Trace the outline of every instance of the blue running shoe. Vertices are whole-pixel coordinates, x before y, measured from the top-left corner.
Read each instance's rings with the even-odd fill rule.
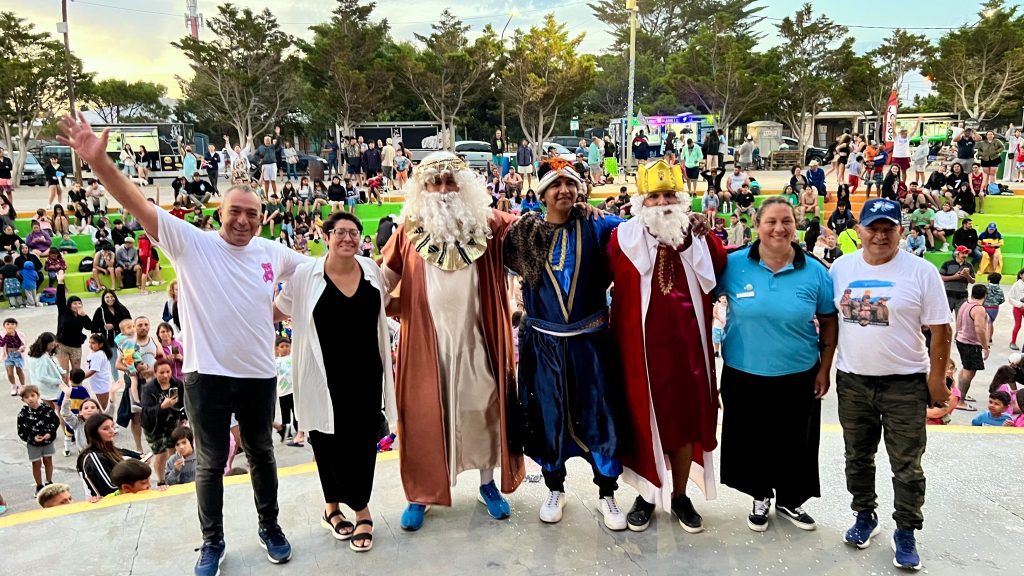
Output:
[[[904,530],[898,529],[893,532],[892,547],[895,553],[893,563],[895,567],[903,569],[920,570],[922,566],[919,554],[916,549],[916,542],[913,530]]]
[[[478,500],[482,503],[486,505],[489,515],[495,519],[502,519],[510,517],[510,506],[506,499],[501,495],[493,480],[491,482],[481,485],[479,491]]]
[[[259,531],[260,546],[267,552],[267,557],[270,562],[276,564],[288,562],[292,556],[292,549],[290,544],[278,524],[268,528],[261,528]]]
[[[859,549],[866,549],[870,544],[871,538],[879,533],[880,529],[878,523],[877,515],[871,510],[857,512],[855,524],[844,534],[843,542],[856,547]]]
[[[198,549],[200,556],[195,565],[194,572],[194,576],[218,576],[220,572],[220,565],[224,558],[226,547],[224,540],[217,541],[204,541],[203,545]]]
[[[423,504],[409,503],[402,515],[400,525],[403,530],[412,531],[417,531],[422,527],[424,520],[424,516],[429,507]]]

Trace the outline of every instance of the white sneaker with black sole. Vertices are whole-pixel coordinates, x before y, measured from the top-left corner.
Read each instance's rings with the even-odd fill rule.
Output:
[[[765,498],[761,500],[754,500],[752,506],[752,512],[748,516],[747,524],[750,529],[756,532],[762,532],[766,531],[769,523],[768,514],[771,507],[771,498]]]
[[[802,509],[802,507],[789,508],[776,504],[776,514],[788,520],[800,529],[808,531],[812,531],[816,529],[816,524],[813,518]]]
[[[542,522],[549,523],[557,523],[561,521],[563,514],[563,510],[566,504],[566,497],[564,492],[556,491],[551,491],[547,500],[542,506],[540,510],[539,516]]]

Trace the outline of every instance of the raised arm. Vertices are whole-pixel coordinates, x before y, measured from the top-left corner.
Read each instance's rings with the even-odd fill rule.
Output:
[[[106,152],[110,128],[105,128],[100,136],[96,135],[80,110],[77,114],[77,119],[67,114],[59,121],[58,126],[61,132],[57,137],[60,142],[70,146],[88,163],[99,180],[103,182],[111,194],[122,206],[136,216],[144,228],[154,239],[158,239],[157,217],[156,206],[148,202],[140,190],[113,163]]]

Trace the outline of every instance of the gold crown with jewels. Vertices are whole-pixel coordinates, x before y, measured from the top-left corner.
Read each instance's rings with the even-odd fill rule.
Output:
[[[681,169],[679,165],[671,166],[665,161],[660,159],[638,166],[637,175],[637,189],[640,194],[648,194],[684,190],[684,183]]]

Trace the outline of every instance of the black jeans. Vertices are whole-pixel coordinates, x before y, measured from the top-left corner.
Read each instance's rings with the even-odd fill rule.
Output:
[[[277,499],[278,485],[277,471],[272,439],[272,427],[275,414],[276,378],[238,378],[194,373],[185,374],[185,406],[195,439],[196,465],[196,490],[200,520],[204,541],[223,540],[223,476],[228,457],[231,416],[233,412],[239,424],[242,445],[250,468],[250,476],[260,527],[268,528],[276,525],[279,511]]]

